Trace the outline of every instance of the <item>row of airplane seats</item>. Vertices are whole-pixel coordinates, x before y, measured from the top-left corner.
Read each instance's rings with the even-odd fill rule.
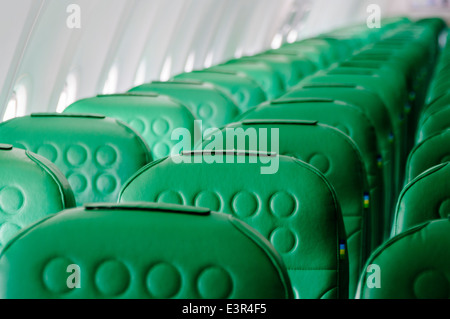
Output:
[[[406,161],[418,135],[422,139],[426,113],[445,97],[446,49],[441,55],[437,40],[446,27],[442,19],[426,19],[413,22],[406,18],[386,19],[379,30],[360,25],[344,28],[250,56],[235,59],[201,70],[180,74],[165,82],[146,83],[121,94],[101,95],[76,101],[61,113],[37,113],[0,123],[0,182],[0,298],[192,298],[315,299],[448,297],[448,249],[450,245],[446,172],[449,166],[445,163],[419,174],[414,157],[427,139],[416,146]],[[371,289],[366,283],[373,265],[380,266],[382,286]],[[431,146],[440,152],[435,164],[448,158],[443,146]],[[406,165],[406,178],[415,178],[408,172],[420,175],[402,190]],[[249,132],[243,142],[228,132]],[[181,149],[175,137],[189,137]],[[68,269],[82,276],[69,278]],[[410,267],[399,281],[402,267]],[[443,185],[436,193],[434,186]],[[437,141],[444,143],[444,134]],[[437,72],[431,77],[437,62]]]

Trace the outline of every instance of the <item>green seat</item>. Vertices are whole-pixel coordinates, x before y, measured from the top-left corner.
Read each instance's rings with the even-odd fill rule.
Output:
[[[152,160],[148,146],[136,132],[120,121],[100,115],[43,113],[16,118],[0,124],[0,130],[1,142],[11,144],[43,156],[55,164],[68,180],[75,194],[77,205],[81,205],[88,202],[115,202],[121,187],[137,170]]]
[[[309,60],[313,62],[317,69],[322,69],[328,66],[332,63],[332,58],[328,55],[326,53],[323,49],[313,45],[304,44],[300,45],[296,45],[288,44],[280,48],[266,51],[266,53],[273,54],[300,56]]]
[[[404,75],[398,72],[398,69],[386,67],[376,67],[368,65],[362,66],[355,65],[351,63],[344,63],[337,65],[333,66],[323,72],[323,74],[332,75],[356,75],[369,76],[382,78],[385,82],[384,87],[390,87],[391,91],[393,87],[397,87],[400,89],[406,89],[406,79]]]
[[[185,128],[190,132],[192,137],[200,136],[200,129],[195,122],[195,118],[187,108],[177,102],[166,96],[155,94],[150,94],[146,95],[134,93],[128,93],[126,94],[100,95],[96,97],[79,100],[65,109],[63,113],[95,113],[118,119],[128,124],[140,134],[150,147],[153,159],[158,159],[170,155],[171,149],[176,144],[171,135],[174,129],[181,128]],[[196,141],[192,140],[193,146]]]
[[[57,213],[62,210],[75,206],[75,199],[69,184],[63,174],[50,162],[42,157],[27,151],[13,147],[12,145],[0,144],[0,249],[1,251],[9,240],[21,229],[51,214]]]
[[[368,270],[361,277],[357,297],[363,299],[448,299],[450,295],[449,291],[450,281],[450,260],[449,256],[450,246],[450,219],[429,222],[417,226],[393,238],[387,242],[375,252],[367,263]],[[378,281],[379,287],[375,286]]]
[[[404,72],[408,80],[408,86],[411,91],[415,91],[419,103],[423,103],[425,99],[426,89],[436,60],[437,52],[437,40],[438,34],[425,28],[416,25],[411,28],[395,34],[394,35],[376,43],[367,51],[373,54],[389,56],[389,63],[393,63],[403,68]]]
[[[308,84],[297,86],[292,90],[283,96],[282,99],[330,99],[347,103],[358,108],[363,112],[373,125],[380,152],[377,156],[377,165],[383,170],[384,208],[385,213],[393,210],[394,202],[393,191],[394,180],[395,146],[395,141],[391,119],[387,108],[379,97],[374,93],[359,86],[352,84],[336,84],[318,83],[316,84]],[[332,126],[339,127],[331,114],[327,115],[326,112],[316,114],[317,120]],[[361,150],[366,150],[368,145],[361,133],[353,132],[352,137],[360,147]],[[366,156],[366,167],[368,172],[373,171],[373,163],[374,159],[370,156]],[[387,236],[390,231],[390,227],[386,226],[384,231]],[[345,116],[341,116],[344,122],[348,120]],[[368,150],[367,154],[371,154],[372,150]]]
[[[441,77],[444,77],[445,79],[434,78],[435,80],[437,79],[440,81],[437,83],[432,83],[432,84],[428,93],[429,93],[427,99],[427,105],[430,105],[440,99],[445,97],[448,101],[448,96],[450,92],[449,88],[450,84],[450,81],[448,81],[448,76],[449,78],[450,71],[444,71],[446,72],[441,72]]]
[[[450,128],[450,104],[448,107],[444,107],[441,109],[428,115],[423,121],[419,127],[416,134],[417,134],[416,141],[417,143],[421,142],[430,137],[436,134],[446,130]]]
[[[449,90],[449,79],[448,75],[450,71],[450,44],[449,40],[450,38],[450,34],[447,35],[445,47],[441,50],[439,58],[433,76],[433,80],[430,86],[427,98],[427,103],[431,103],[433,101],[437,99],[441,96],[447,94]]]
[[[391,61],[385,61],[366,59],[356,59],[357,56],[354,56],[355,61],[351,58],[343,62],[339,63],[336,67],[344,67],[366,69],[372,69],[378,72],[384,72],[389,71],[398,73],[394,76],[401,78],[405,78],[404,80],[406,81],[406,76],[403,72],[404,70],[400,67],[398,63]]]
[[[396,139],[396,153],[395,155],[396,161],[394,166],[397,178],[394,180],[399,181],[403,179],[403,165],[406,161],[407,152],[406,145],[406,125],[404,107],[406,99],[404,96],[406,89],[400,85],[396,87],[387,86],[384,78],[374,75],[367,74],[365,75],[348,75],[344,74],[328,75],[318,75],[303,80],[302,85],[308,84],[325,83],[355,84],[377,94],[382,100],[387,107],[390,113],[392,122],[394,126],[394,135]],[[401,187],[401,183],[397,182],[394,186],[396,193],[400,191]]]
[[[209,68],[209,70],[220,70],[238,72],[243,73],[259,84],[259,85],[264,91],[267,97],[267,99],[271,100],[277,98],[283,94],[285,90],[281,76],[271,67],[267,64],[262,62],[248,60],[244,61],[240,59],[234,59],[223,64],[219,65]]]
[[[202,121],[202,128],[205,129],[222,126],[233,121],[233,119],[241,113],[237,105],[229,95],[210,84],[197,81],[172,81],[168,82],[154,82],[148,83],[132,88],[129,92],[152,93],[156,93],[169,96],[175,99],[190,109],[196,118]]]
[[[446,218],[450,211],[449,188],[450,190],[450,166],[448,162],[445,162],[429,169],[422,173],[406,185],[399,197],[394,221],[392,231],[392,236],[399,234],[414,226],[433,219]]]
[[[391,66],[403,71],[400,73],[407,78],[408,84],[412,85],[414,81],[414,77],[418,75],[417,73],[419,68],[418,65],[424,65],[427,59],[425,47],[421,47],[416,42],[404,41],[394,43],[386,41],[376,43],[355,55],[351,59],[351,61],[365,61],[382,62],[391,67]]]
[[[257,105],[267,100],[267,97],[261,86],[254,80],[246,75],[245,73],[225,70],[217,70],[207,69],[204,70],[178,74],[173,78],[175,81],[184,80],[189,80],[200,81],[214,85],[227,92],[234,100],[239,107],[241,111],[245,111],[252,107]]]
[[[287,268],[296,298],[314,299],[319,298],[348,298],[348,261],[346,253],[340,254],[340,247],[345,250],[345,233],[338,201],[332,187],[318,170],[307,164],[290,157],[275,154],[232,151],[203,152],[197,151],[163,159],[148,165],[138,172],[122,189],[119,201],[123,203],[137,201],[165,202],[203,207],[233,215],[252,226],[270,241],[283,258]]]
[[[394,127],[397,131],[398,137],[401,140],[404,136],[405,132],[403,132],[404,122],[404,105],[406,100],[405,96],[406,88],[401,82],[392,87],[390,82],[384,78],[379,76],[374,72],[368,71],[363,74],[347,74],[343,73],[337,74],[328,74],[324,71],[317,74],[302,81],[301,85],[321,83],[330,83],[347,84],[349,83],[357,85],[375,93],[380,97],[390,112]]]
[[[428,121],[432,117],[439,112],[443,111],[449,107],[450,105],[450,94],[446,94],[435,100],[426,106],[422,111],[419,122],[418,127],[418,133],[416,136],[416,142],[418,142],[424,138],[425,137],[421,137],[420,132],[424,123],[424,122]],[[432,120],[436,120],[435,116]],[[444,120],[446,119],[441,119]]]
[[[284,44],[281,49],[289,48],[290,49],[300,49],[303,47],[307,46],[315,48],[321,52],[326,56],[326,60],[329,64],[337,62],[345,58],[348,53],[346,45],[342,42],[336,39],[328,38],[311,38],[309,39],[304,39],[300,41],[289,44]]]
[[[324,83],[325,80],[328,83],[336,82],[337,83],[355,83],[364,86],[378,94],[385,104],[393,110],[401,121],[405,115],[406,93],[407,92],[406,83],[404,77],[393,70],[387,69],[378,69],[347,67],[340,67],[338,66],[324,71],[319,72],[313,77],[309,78],[304,82],[319,83]]]
[[[436,53],[431,49],[436,41],[421,41],[414,36],[410,39],[386,39],[375,44],[370,48],[354,56],[352,59],[361,62],[367,62],[369,61],[382,63],[387,66],[394,69],[398,69],[400,73],[406,77],[408,88],[415,109],[420,110],[426,98],[426,90],[434,64]]]
[[[382,78],[385,83],[385,85],[393,88],[400,87],[400,90],[406,89],[407,83],[405,74],[402,74],[397,68],[385,66],[383,67],[374,67],[374,65],[367,65],[363,66],[359,65],[355,65],[352,63],[342,63],[327,70],[325,74],[332,75],[373,75]],[[405,136],[407,145],[405,151],[406,153],[414,143],[414,131],[415,133],[417,119],[416,114],[418,114],[421,108],[421,106],[415,104],[413,99],[404,100],[404,108],[403,112],[405,119],[404,121],[406,128]],[[357,61],[359,62],[363,62],[367,63],[367,61]],[[412,92],[409,96],[413,96]]]
[[[313,62],[303,58],[302,59],[286,55],[265,53],[249,57],[244,57],[239,60],[246,61],[244,62],[251,61],[262,62],[267,64],[276,71],[278,75],[282,78],[284,88],[287,90],[296,85],[302,79],[306,76],[314,72],[315,67]]]
[[[16,236],[0,255],[0,298],[90,299],[234,299],[283,299],[292,297],[292,292],[283,262],[272,246],[253,229],[233,217],[203,209],[147,203],[122,204],[94,204],[79,208],[64,211],[33,225]]]
[[[450,161],[450,131],[449,129],[443,130],[427,138],[418,144],[411,152],[409,156],[406,168],[406,176],[405,181],[409,182],[428,169],[439,164]]]
[[[354,297],[361,268],[372,250],[381,242],[381,231],[383,219],[383,206],[382,185],[368,185],[366,173],[361,157],[361,153],[355,144],[348,136],[334,128],[313,121],[307,122],[288,120],[264,120],[256,114],[253,118],[250,113],[249,118],[241,123],[231,124],[223,129],[222,136],[226,136],[227,130],[241,129],[245,131],[249,129],[256,133],[262,130],[268,134],[269,140],[274,139],[270,133],[274,130],[278,130],[279,138],[279,150],[269,149],[269,151],[276,151],[283,155],[291,156],[308,163],[320,170],[334,187],[340,204],[347,236],[350,270],[349,297]],[[287,108],[280,107],[287,117],[296,118]],[[227,148],[242,149],[237,140],[234,145],[227,144]],[[253,143],[245,147],[251,150],[259,147],[258,143]],[[204,149],[212,147],[213,143],[205,142]],[[305,116],[306,120],[311,119]]]
[[[449,89],[449,85],[450,61],[450,52],[449,37],[447,37],[446,44],[442,51],[434,72],[432,83],[431,83],[427,97],[427,102],[428,104],[439,98],[444,95],[448,94]]]
[[[325,40],[316,38],[311,38],[309,39],[305,39],[291,43],[284,43],[278,50],[282,52],[287,49],[288,50],[292,50],[301,51],[302,48],[305,48],[307,52],[315,52],[319,55],[323,55],[327,64],[333,63],[338,57],[338,53],[331,43]]]

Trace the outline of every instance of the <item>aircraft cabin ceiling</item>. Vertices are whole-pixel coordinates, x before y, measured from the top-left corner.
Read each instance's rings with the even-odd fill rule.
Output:
[[[101,93],[123,92],[136,85],[155,79],[165,80],[180,72],[203,68],[231,58],[254,54],[265,49],[311,36],[346,25],[364,22],[369,14],[367,10],[369,5],[376,4],[381,8],[382,17],[406,15],[412,18],[427,16],[441,16],[449,20],[450,13],[442,9],[448,1],[400,0],[393,1],[385,0],[218,0],[0,0],[0,38],[2,45],[0,64],[0,120],[31,113],[61,110],[75,100]]]

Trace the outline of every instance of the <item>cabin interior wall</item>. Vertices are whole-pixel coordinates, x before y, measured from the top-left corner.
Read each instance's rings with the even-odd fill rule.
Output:
[[[320,0],[228,0],[222,1],[202,0],[41,0],[1,0],[0,5],[0,38],[3,42],[0,63],[0,122],[11,98],[20,86],[25,88],[27,105],[20,116],[34,112],[55,111],[64,91],[72,89],[74,100],[106,92],[122,92],[137,84],[153,80],[166,80],[172,76],[185,70],[198,69],[243,55],[251,55],[282,43],[312,36],[349,24],[362,23],[367,17],[367,5],[374,3],[379,4],[384,16],[409,15],[413,18],[439,14],[450,21],[450,14],[413,9],[410,0],[342,0],[338,1]],[[72,5],[79,5],[80,28],[70,28],[67,23],[74,13],[68,9]]]

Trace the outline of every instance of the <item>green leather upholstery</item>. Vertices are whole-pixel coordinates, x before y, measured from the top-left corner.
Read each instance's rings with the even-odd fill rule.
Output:
[[[329,39],[314,38],[310,39],[306,39],[290,44],[286,44],[281,47],[283,49],[287,48],[300,50],[304,47],[307,46],[315,48],[321,52],[326,56],[326,61],[330,64],[338,61],[343,58],[342,52],[343,48],[343,44],[335,39]]]
[[[283,94],[285,90],[282,79],[278,73],[271,67],[266,63],[248,60],[244,61],[240,59],[235,59],[214,67],[209,68],[209,70],[219,70],[232,71],[246,74],[249,77],[258,84],[264,91],[267,97],[267,99],[271,100],[277,98]]]
[[[428,169],[434,166],[450,161],[450,130],[448,129],[434,134],[417,145],[410,153],[406,167],[406,176],[405,181],[409,182]]]
[[[311,61],[318,69],[322,69],[330,65],[332,59],[327,55],[325,53],[322,49],[317,47],[317,46],[305,44],[301,45],[294,45],[288,44],[288,46],[285,45],[278,49],[266,51],[266,53],[273,53],[285,55],[301,56],[302,58],[306,58]]]
[[[222,136],[226,137],[226,131],[233,129],[242,129],[246,131],[250,129],[256,132],[266,131],[269,142],[274,138],[271,133],[273,129],[278,131],[279,139],[278,152],[282,155],[291,156],[312,165],[322,172],[335,189],[342,211],[347,237],[350,271],[349,296],[354,297],[361,268],[372,250],[381,242],[380,233],[382,213],[381,207],[377,207],[376,200],[382,202],[380,195],[381,185],[371,190],[367,184],[367,178],[359,150],[350,138],[336,129],[313,121],[311,122],[288,120],[260,120],[256,115],[254,120],[245,120],[241,123],[230,124],[222,130]],[[248,143],[245,148],[254,151],[261,146]],[[364,196],[370,194],[369,201],[370,207],[364,207]],[[227,148],[241,149],[236,140],[234,145],[227,144]],[[296,118],[293,114],[284,108],[282,112],[294,119]],[[204,142],[204,149],[208,149],[212,143]],[[276,151],[269,148],[269,151]]]
[[[385,79],[378,76],[373,72],[369,72],[357,75],[353,74],[329,74],[319,73],[302,81],[302,84],[323,83],[329,83],[352,84],[357,85],[375,93],[378,94],[390,112],[392,121],[397,132],[393,132],[401,139],[404,137],[405,133],[403,130],[404,124],[404,106],[406,87],[400,83],[396,87],[388,86],[386,83]]]
[[[6,122],[0,123],[0,131],[1,141],[38,154],[46,158],[55,164],[67,178],[75,194],[77,205],[81,205],[88,202],[116,202],[120,187],[140,168],[152,160],[147,144],[142,139],[136,132],[122,122],[100,115],[42,113],[13,119]]]
[[[406,124],[404,112],[404,105],[407,97],[403,97],[406,91],[406,87],[395,87],[387,86],[385,79],[375,75],[365,74],[367,75],[354,75],[338,74],[336,75],[319,75],[313,76],[302,81],[302,84],[327,83],[355,84],[377,94],[382,100],[390,112],[392,122],[394,126],[394,135],[398,142],[395,144],[396,148],[396,155],[395,170],[397,173],[396,181],[402,180],[403,176],[402,163],[406,162]],[[394,186],[396,191],[395,194],[400,190],[401,184],[397,182]]]
[[[67,180],[61,172],[50,162],[44,158],[28,151],[12,147],[12,145],[0,144],[0,250],[2,250],[6,243],[21,229],[49,215],[75,206],[75,198]]]
[[[338,200],[331,185],[318,170],[307,164],[290,157],[264,153],[251,153],[231,151],[203,152],[197,151],[171,157],[154,162],[141,169],[122,189],[119,202],[145,201],[175,203],[203,207],[233,215],[253,227],[272,243],[275,248],[282,256],[288,270],[296,298],[348,298],[348,264],[347,253],[341,256],[339,250],[340,244],[346,245],[344,228]],[[263,174],[262,170],[269,160],[278,160],[278,171],[273,174]]]
[[[278,65],[280,71],[284,72],[286,81],[285,86],[287,89],[291,87],[307,76],[317,71],[317,67],[313,60],[310,59],[307,55],[303,54],[296,54],[284,53],[273,51],[264,52],[253,57],[250,59],[262,60],[268,62],[275,62],[274,66]],[[287,65],[291,68],[291,73],[283,71]]]
[[[106,116],[116,118],[128,124],[140,134],[150,147],[153,159],[158,159],[170,155],[171,150],[176,142],[171,136],[173,130],[179,128],[185,128],[191,133],[191,137],[200,136],[200,129],[195,122],[195,118],[187,108],[166,96],[155,94],[150,94],[146,95],[134,93],[125,93],[127,94],[104,95],[100,95],[96,97],[80,100],[69,106],[64,111],[64,113],[90,113],[102,114]],[[196,140],[192,140],[193,146]]]
[[[404,40],[386,39],[375,44],[369,49],[361,52],[352,58],[352,63],[381,63],[384,69],[388,68],[395,71],[406,79],[410,100],[407,112],[411,119],[409,134],[413,133],[414,125],[417,120],[415,117],[421,108],[426,96],[426,90],[432,71],[434,55],[429,49],[433,45],[430,43],[422,43],[413,37],[412,39]]]
[[[368,282],[373,283],[373,270],[364,273],[361,277],[357,298],[368,299],[448,299],[450,295],[449,289],[450,283],[450,219],[429,222],[415,227],[393,238],[387,242],[375,252],[366,265],[377,265],[379,269],[379,280],[380,288],[369,288]]]
[[[406,186],[400,195],[397,205],[396,213],[392,230],[392,236],[396,235],[414,226],[433,219],[446,218],[450,212],[450,203],[448,190],[450,189],[450,164],[447,162],[433,167],[421,174]]]
[[[245,62],[250,61],[262,62],[267,64],[274,69],[277,73],[282,79],[284,88],[287,90],[296,85],[302,79],[307,75],[311,74],[314,70],[314,63],[311,61],[305,59],[299,60],[286,55],[274,54],[267,53],[265,54],[261,54],[249,57],[244,57],[240,59]],[[302,68],[304,65],[306,68],[306,72],[302,72]],[[300,65],[296,65],[297,62]]]
[[[153,93],[157,93],[169,96],[177,100],[182,104],[189,108],[196,118],[202,121],[203,130],[213,127],[220,127],[233,121],[233,119],[241,113],[238,107],[233,100],[233,98],[223,91],[212,85],[207,83],[196,81],[171,81],[169,82],[153,82],[141,85],[131,89],[130,92]]]
[[[448,95],[449,91],[449,83],[448,76],[450,69],[449,61],[450,51],[450,47],[448,44],[448,37],[447,39],[447,45],[443,50],[441,54],[439,62],[436,68],[432,83],[431,83],[427,97],[428,104],[432,103],[432,102],[437,100],[445,95]]]
[[[245,111],[252,107],[257,105],[267,100],[267,97],[265,93],[258,83],[244,73],[224,70],[215,70],[208,69],[204,70],[178,74],[173,78],[175,81],[182,80],[189,80],[200,81],[212,84],[227,92],[234,100],[239,107],[241,111]]]
[[[285,54],[300,54],[298,53],[307,55],[310,60],[314,62],[318,69],[323,69],[331,64],[337,60],[335,52],[331,49],[331,45],[327,44],[322,45],[317,43],[311,42],[308,43],[306,39],[303,41],[283,44],[279,49],[272,51],[278,51]],[[272,52],[271,50],[267,52]]]
[[[378,67],[357,66],[347,63],[349,64],[341,64],[331,67],[326,71],[322,74],[335,75],[363,75],[378,77],[382,78],[385,82],[385,86],[395,87],[396,86],[403,88],[406,86],[406,80],[405,75],[398,72],[398,69],[385,67],[384,68]]]
[[[359,86],[353,84],[325,83],[318,83],[316,84],[308,84],[296,86],[282,97],[282,99],[295,99],[299,98],[322,99],[330,99],[347,103],[359,108],[373,124],[380,153],[377,160],[378,164],[383,169],[385,212],[392,211],[394,204],[394,184],[395,142],[393,125],[387,108],[379,97],[374,93]],[[332,126],[341,127],[336,125],[336,121],[322,112],[318,114],[317,120]],[[361,133],[353,132],[352,137],[362,150],[367,147],[364,140],[364,137],[360,137]],[[374,160],[369,157],[366,163],[370,163]],[[390,231],[390,226],[386,231],[387,235]],[[370,172],[370,164],[367,168]],[[328,122],[326,117],[329,117]]]
[[[446,108],[450,105],[450,94],[445,94],[431,102],[423,109],[420,117],[419,126],[428,118],[434,114]]]
[[[435,69],[435,73],[433,76],[433,80],[430,86],[427,98],[427,102],[429,103],[434,100],[447,93],[449,81],[448,82],[449,62],[450,48],[449,44],[450,34],[447,34],[445,47],[441,50],[439,59]]]
[[[431,114],[426,118],[422,122],[417,131],[417,137],[416,139],[417,143],[421,142],[426,139],[438,133],[446,130],[450,128],[450,105],[443,108]]]
[[[95,204],[65,211],[36,223],[16,236],[0,255],[0,298],[62,298],[67,299],[84,298],[152,298],[214,299],[219,298],[283,299],[292,297],[292,291],[283,262],[271,245],[259,234],[247,225],[229,215],[211,212],[207,209],[198,209],[173,205],[159,205],[147,203],[135,203],[126,205],[108,204]],[[79,266],[79,288],[66,285],[77,281],[68,277],[75,272],[66,270],[69,265]]]

